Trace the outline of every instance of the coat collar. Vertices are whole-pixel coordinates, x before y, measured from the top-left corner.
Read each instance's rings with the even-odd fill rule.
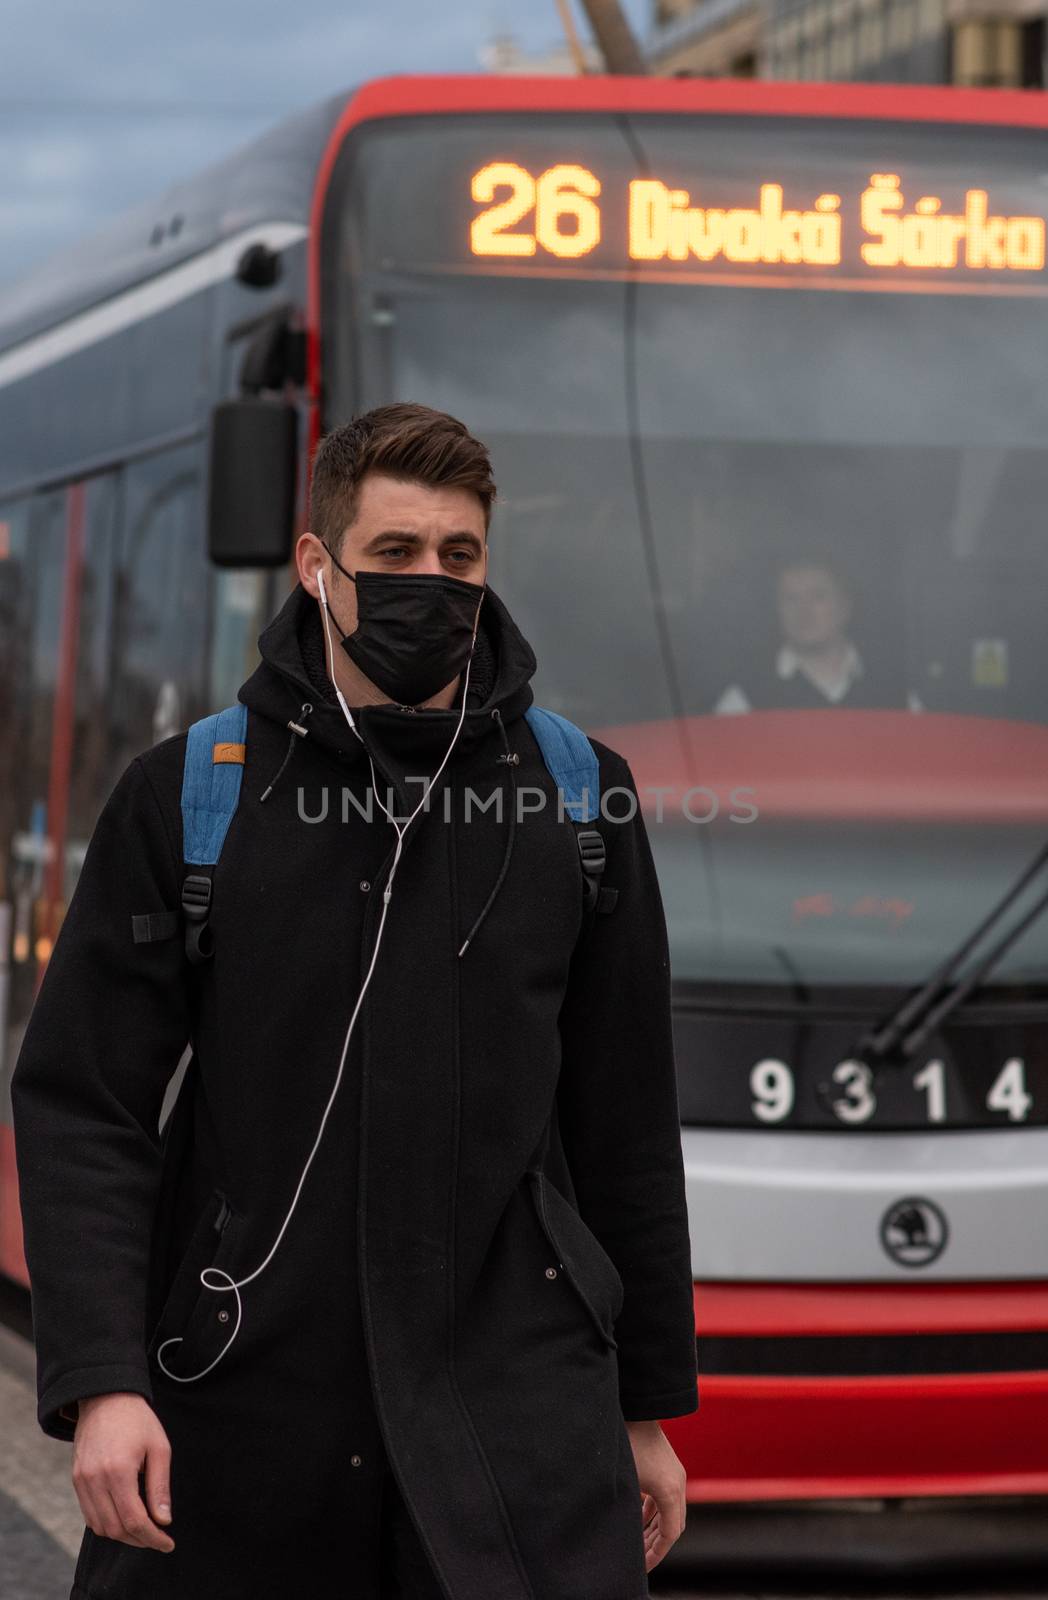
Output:
[[[862,661],[854,644],[849,642],[845,651],[839,673],[832,680],[813,673],[802,655],[788,644],[783,645],[776,656],[776,672],[780,679],[786,680],[792,677],[799,671],[832,702],[837,702],[844,698],[856,678],[863,675],[864,669]]]

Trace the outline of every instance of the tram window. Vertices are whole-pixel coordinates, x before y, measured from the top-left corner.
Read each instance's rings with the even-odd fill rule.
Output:
[[[28,511],[26,503],[0,506],[0,901],[8,902],[11,889],[10,843],[16,826],[15,776],[19,759],[20,699],[24,689],[25,640],[28,622],[24,597],[26,581],[26,526]]]
[[[210,570],[206,558],[202,517],[202,479],[204,464],[200,447],[190,446],[134,462],[125,471],[113,657],[114,759],[121,769],[140,751],[184,728],[207,711]]]
[[[214,617],[210,671],[210,705],[214,708],[233,703],[240,685],[250,674],[258,662],[257,638],[267,621],[266,610],[269,592],[268,575],[265,571],[231,570],[214,572]]]
[[[83,487],[82,561],[77,630],[77,659],[74,689],[74,723],[66,836],[67,854],[64,900],[68,904],[100,808],[121,774],[110,706],[114,688],[114,625],[118,537],[119,483],[115,473],[88,481]]]
[[[5,555],[0,564],[0,607],[6,624],[1,633],[4,670],[0,679],[3,713],[0,719],[0,757],[4,782],[0,786],[0,923],[10,959],[9,979],[0,1008],[0,1066],[12,1063],[32,1004],[44,892],[47,799],[51,760],[51,740],[59,646],[66,537],[66,495],[51,492],[0,510]]]
[[[1033,450],[869,449],[854,446],[720,442],[700,445],[652,438],[645,445],[651,521],[662,588],[661,610],[673,649],[683,708],[690,713],[795,706],[920,710],[1048,722],[1048,684],[1042,670],[1040,601],[1045,566],[1037,519],[1030,511],[1048,498],[1048,453]],[[778,673],[780,654],[796,643],[789,631],[812,621],[784,618],[782,588],[808,587],[840,589],[839,653],[862,667],[846,696],[808,694],[801,679]]]
[[[539,663],[536,693],[544,704],[592,727],[613,719],[623,722],[673,715],[673,705],[658,648],[658,631],[642,544],[617,537],[633,485],[621,451],[604,439],[562,439],[542,434],[529,439],[493,436],[491,442],[499,474],[499,493],[491,537],[493,587],[503,594],[536,652]]]

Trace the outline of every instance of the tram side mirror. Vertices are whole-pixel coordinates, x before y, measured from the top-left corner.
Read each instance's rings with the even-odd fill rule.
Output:
[[[298,419],[295,407],[282,400],[249,395],[219,403],[211,414],[208,502],[208,551],[211,561],[221,568],[284,566],[291,559],[295,506]]]

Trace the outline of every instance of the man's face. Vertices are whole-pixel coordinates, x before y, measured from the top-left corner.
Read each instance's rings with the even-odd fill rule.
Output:
[[[832,573],[827,569],[816,566],[797,566],[784,569],[778,582],[778,611],[784,639],[797,650],[818,649],[841,641],[850,615],[848,599]]]
[[[486,544],[484,514],[479,497],[470,490],[430,486],[398,480],[383,474],[369,473],[359,485],[356,514],[334,551],[341,565],[354,575],[359,570],[390,573],[444,574],[481,586],[486,577]],[[310,541],[300,572],[310,592],[317,594],[316,568],[324,568],[325,587],[341,628],[350,635],[357,626],[356,586],[334,567],[318,541]]]

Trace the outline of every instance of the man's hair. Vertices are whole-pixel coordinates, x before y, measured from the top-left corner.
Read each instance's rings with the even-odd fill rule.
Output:
[[[310,495],[310,530],[337,554],[344,531],[356,516],[361,483],[368,474],[375,472],[436,488],[463,488],[476,494],[481,503],[487,530],[496,489],[487,447],[471,435],[463,423],[447,414],[416,403],[398,403],[376,408],[329,432],[320,442],[313,462]]]
[[[797,551],[794,555],[781,557],[777,565],[777,577],[781,578],[787,571],[802,570],[820,570],[826,572],[831,578],[840,592],[847,598],[851,598],[852,586],[849,578],[834,555],[816,548]]]

